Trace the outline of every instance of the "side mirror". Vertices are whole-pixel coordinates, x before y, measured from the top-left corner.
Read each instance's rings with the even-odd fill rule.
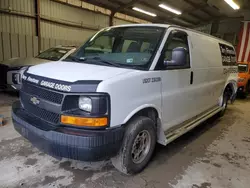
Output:
[[[172,52],[172,60],[168,61],[170,60],[164,60],[164,65],[167,66],[182,66],[186,65],[187,57],[187,50],[185,48],[181,47],[176,47],[178,48],[174,48]]]

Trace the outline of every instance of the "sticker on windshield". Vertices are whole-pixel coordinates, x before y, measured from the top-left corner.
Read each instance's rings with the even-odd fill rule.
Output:
[[[68,51],[63,50],[59,50],[59,52],[64,54]]]
[[[129,59],[127,59],[126,62],[129,63],[133,63],[133,59],[131,58]]]

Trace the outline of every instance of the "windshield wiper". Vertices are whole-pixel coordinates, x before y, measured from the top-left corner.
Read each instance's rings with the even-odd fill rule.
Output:
[[[79,58],[80,62],[84,62],[90,60],[88,61],[94,60],[95,62],[95,64],[107,65],[109,66],[120,67],[122,66],[117,63],[113,62],[109,60],[105,60],[99,57],[85,57],[83,58]]]
[[[76,62],[81,63],[81,62],[88,63],[88,61],[92,61],[92,60],[96,61],[93,63],[98,64],[112,66],[116,67],[120,67],[122,66],[114,62],[107,60],[105,60],[99,57],[81,57],[79,58],[74,56],[70,56],[68,57],[63,61],[68,61],[68,60]]]
[[[131,65],[115,63],[115,62],[109,60],[105,60],[99,57],[81,57],[79,58],[74,56],[70,56],[64,60],[62,61],[68,61],[68,60],[80,63],[94,64],[104,65],[109,66],[120,67],[134,69],[141,70],[145,70],[147,69],[138,65]],[[90,61],[94,61],[94,63],[92,62]],[[89,61],[91,62],[88,62]]]
[[[85,59],[81,59],[74,56],[68,56],[67,58],[62,61],[69,61],[80,62],[85,61]]]

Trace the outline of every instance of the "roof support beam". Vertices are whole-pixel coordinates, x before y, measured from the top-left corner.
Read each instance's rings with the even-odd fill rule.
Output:
[[[106,4],[101,2],[97,0],[83,0],[86,2],[94,5],[99,6],[106,9],[113,10],[117,8],[115,5],[111,7],[112,6],[107,6]]]
[[[115,8],[113,7],[109,7],[104,3],[99,3],[99,1],[95,0],[83,0],[87,2],[98,6],[98,5],[102,7],[110,10],[115,13],[120,12],[124,14],[125,14],[142,19],[152,22],[157,23],[161,22],[162,23],[171,23],[173,24],[185,26],[183,23],[177,20],[171,20],[173,17],[170,16],[171,14],[164,11],[160,8],[157,6],[153,6],[144,1],[140,0],[131,0],[129,3],[125,4],[116,0],[108,0],[106,1],[110,2],[120,6]],[[156,10],[156,11],[160,11],[163,14],[167,15],[166,17],[162,17],[158,16],[155,18],[149,18],[146,16],[142,16],[144,15],[138,16],[137,14],[130,12],[133,11],[128,9],[137,3],[139,3],[147,7],[149,7]],[[198,24],[185,18],[184,19],[180,17],[181,20],[190,24],[191,25],[195,25]],[[110,16],[109,23],[111,25],[113,21],[112,22],[113,18],[111,17]]]
[[[40,12],[40,0],[34,0],[35,8],[35,15],[36,31],[36,35],[38,38],[38,52],[40,52],[41,48],[41,29],[40,25],[41,21]]]
[[[113,11],[111,11],[111,13],[109,17],[109,26],[113,26],[114,24],[114,18],[115,12]]]
[[[196,9],[200,10],[207,14],[208,16],[213,17],[213,15],[212,15],[207,11],[204,9],[208,6],[200,5],[196,5],[198,4],[191,2],[193,1],[187,0],[182,0],[185,2],[190,5]],[[207,4],[206,1],[205,3]]]
[[[121,5],[116,11],[117,12],[123,11],[123,10],[132,6],[142,0],[131,0],[129,3]]]
[[[170,19],[174,18],[175,16],[173,16],[172,17],[172,13],[167,13],[169,12],[163,11],[160,7],[156,6],[153,6],[144,1],[145,2],[140,2],[142,5],[153,8],[154,9],[158,12],[162,12],[160,13],[164,14],[168,16],[164,19],[170,20],[168,21],[171,22]],[[180,18],[179,19],[191,24],[192,25],[198,24],[192,21],[182,17],[179,15],[180,16],[176,16],[176,17]]]

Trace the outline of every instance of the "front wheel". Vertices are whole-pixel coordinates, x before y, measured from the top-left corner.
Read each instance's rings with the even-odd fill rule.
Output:
[[[127,126],[122,145],[120,150],[117,156],[111,159],[112,163],[119,171],[128,175],[135,174],[143,170],[147,165],[152,156],[156,143],[156,128],[154,122],[150,118],[141,116],[133,119]]]

